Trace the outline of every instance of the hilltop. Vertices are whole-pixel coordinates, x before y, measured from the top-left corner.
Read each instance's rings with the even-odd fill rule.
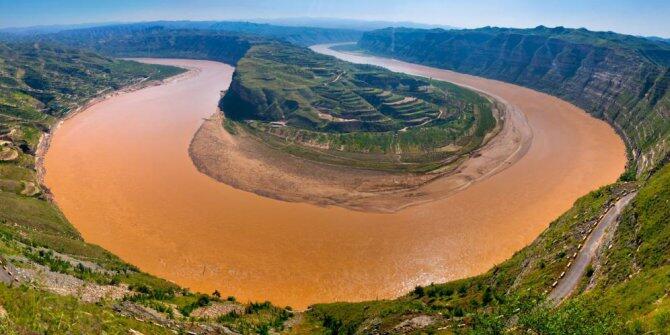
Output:
[[[306,49],[284,44],[273,43],[253,46],[237,64],[232,84],[219,105],[227,117],[268,142],[282,142],[283,150],[318,161],[372,169],[420,172],[433,170],[478,147],[496,124],[492,111],[491,101],[471,91],[448,83],[394,73],[377,67],[350,64]],[[447,147],[458,148],[453,150],[443,150]]]

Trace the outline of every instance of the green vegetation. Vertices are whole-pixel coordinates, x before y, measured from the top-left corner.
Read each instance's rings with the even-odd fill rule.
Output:
[[[145,26],[139,27],[122,25],[87,29],[66,31],[56,34],[36,37],[35,39],[56,43],[79,49],[90,50],[114,57],[147,57],[170,58],[203,59],[235,64],[247,51],[254,44],[266,40],[260,37],[225,31],[208,31],[184,29],[174,30],[156,26]]]
[[[377,67],[347,63],[328,56],[317,54],[307,49],[279,43],[255,44],[238,63],[231,87],[221,101],[221,106],[228,118],[240,122],[244,129],[262,138],[265,142],[294,154],[317,160],[363,168],[408,171],[430,171],[479,146],[487,133],[495,127],[491,101],[476,93],[452,84],[399,74]]]
[[[108,59],[95,54],[39,43],[27,44],[16,43],[12,44],[0,44],[0,190],[27,196],[36,196],[41,192],[35,174],[35,161],[34,157],[41,135],[51,127],[58,118],[83,105],[92,98],[132,84],[169,77],[184,70],[172,67],[148,65],[133,62]]]
[[[243,313],[231,312],[217,318],[218,322],[228,325],[240,332],[246,334],[250,334],[254,333],[261,334],[267,334],[272,330],[284,330],[284,323],[293,316],[293,312],[289,309],[279,308],[266,301],[261,303],[251,303],[247,305]]]
[[[357,30],[308,27],[290,27],[246,22],[224,21],[155,21],[150,22],[110,25],[88,28],[66,30],[54,33],[37,32],[34,34],[0,35],[0,40],[21,41],[28,43],[43,42],[96,52],[107,56],[120,57],[147,57],[205,59],[219,61],[234,65],[253,44],[279,40],[303,46],[324,43],[349,42],[358,40],[363,33]]]
[[[147,334],[173,334],[170,330],[113,313],[109,303],[97,304],[86,304],[73,297],[66,297],[26,287],[12,288],[0,284],[0,299],[8,315],[0,320],[0,333],[8,335],[31,334],[39,333],[50,334],[97,334],[101,333],[114,334],[127,334],[130,329]]]
[[[27,44],[16,43],[10,45],[0,44],[0,97],[2,97],[2,116],[12,116],[28,121],[41,121],[48,116],[62,116],[97,95],[145,80],[152,80],[165,78],[184,71],[173,67],[149,65],[126,61],[108,59],[92,53],[74,50],[41,43]]]

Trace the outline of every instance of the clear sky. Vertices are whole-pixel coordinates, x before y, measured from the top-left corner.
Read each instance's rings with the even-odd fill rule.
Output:
[[[375,20],[404,21],[449,25],[468,28],[481,26],[530,27],[542,24],[548,26],[585,27],[594,30],[609,30],[631,34],[670,37],[670,0],[462,0],[458,1],[446,0],[180,0],[0,0],[0,27],[121,21],[126,22],[165,19],[216,20],[299,17],[332,17]]]

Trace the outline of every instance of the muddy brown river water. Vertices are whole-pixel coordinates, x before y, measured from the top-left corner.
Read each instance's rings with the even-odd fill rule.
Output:
[[[196,290],[236,296],[240,300],[269,300],[277,304],[303,308],[315,302],[388,298],[403,294],[417,285],[450,280],[484,272],[533,240],[554,219],[571,206],[575,199],[598,187],[615,181],[625,166],[624,144],[609,126],[560,99],[514,85],[386,59],[337,53],[340,58],[386,66],[393,70],[428,76],[478,88],[501,97],[523,111],[533,132],[533,141],[526,155],[510,167],[447,198],[389,214],[368,213],[340,208],[283,202],[238,190],[199,173],[189,158],[188,144],[204,118],[215,112],[220,92],[228,87],[234,68],[221,63],[191,60],[150,60],[146,61],[198,68],[192,75],[160,85],[112,97],[64,121],[53,137],[45,159],[46,181],[62,211],[87,241],[103,246],[143,270]],[[333,53],[320,46],[317,51]]]

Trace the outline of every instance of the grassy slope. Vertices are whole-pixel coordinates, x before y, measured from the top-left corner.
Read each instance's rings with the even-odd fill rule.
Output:
[[[151,324],[138,321],[134,319],[120,316],[110,310],[112,306],[80,303],[75,297],[64,297],[26,287],[16,288],[9,288],[0,284],[0,300],[10,317],[0,319],[0,333],[9,335],[37,333],[60,334],[91,334],[103,332],[109,334],[128,334],[129,328],[146,334],[172,334],[170,330]]]
[[[459,332],[494,333],[504,330],[514,333],[534,332],[545,334],[579,334],[650,333],[665,334],[670,327],[670,302],[667,297],[670,285],[670,166],[666,166],[643,183],[638,195],[623,215],[620,226],[613,237],[611,249],[603,250],[596,268],[583,282],[590,283],[588,291],[583,284],[576,295],[556,310],[543,305],[546,294],[565,267],[570,255],[575,252],[590,223],[602,213],[610,200],[623,189],[631,189],[635,185],[622,183],[600,189],[578,200],[572,208],[558,219],[529,246],[516,253],[511,259],[495,267],[484,275],[448,283],[419,287],[407,296],[394,300],[357,303],[344,303],[317,305],[309,312],[314,327],[321,327],[338,334],[363,333],[375,328],[393,333],[393,328],[402,321],[417,315],[431,315],[439,321],[420,331],[426,333],[442,328],[443,333]]]
[[[670,291],[670,164],[656,173],[640,191],[629,211],[624,216],[615,237],[613,247],[604,254],[604,266],[596,272],[598,280],[593,292],[584,296],[582,300],[589,301],[596,305],[608,306],[618,315],[632,322],[626,326],[637,333],[641,329],[647,332],[654,331],[661,333],[670,331],[670,301],[667,296]]]
[[[179,69],[168,67],[143,65],[131,62],[115,61],[92,54],[42,45],[15,44],[0,46],[0,128],[13,149],[21,153],[17,160],[0,163],[0,180],[37,183],[34,168],[34,155],[40,134],[54,123],[57,117],[80,105],[100,92],[120,88],[145,78],[160,79],[179,73]],[[0,245],[4,256],[31,255],[33,247],[43,247],[99,264],[105,268],[117,270],[130,270],[123,281],[130,283],[150,283],[164,287],[175,286],[142,273],[101,248],[84,242],[76,231],[54,205],[40,198],[21,195],[22,189],[0,189]],[[9,330],[48,330],[59,333],[69,330],[79,333],[98,329],[101,322],[110,322],[110,332],[124,324],[141,329],[150,329],[135,322],[118,317],[95,306],[80,303],[71,298],[65,298],[29,289],[12,289],[1,287],[2,304],[10,313],[0,327],[7,333],[13,333]],[[86,312],[98,316],[96,322],[87,317]],[[112,278],[90,278],[98,282]]]

